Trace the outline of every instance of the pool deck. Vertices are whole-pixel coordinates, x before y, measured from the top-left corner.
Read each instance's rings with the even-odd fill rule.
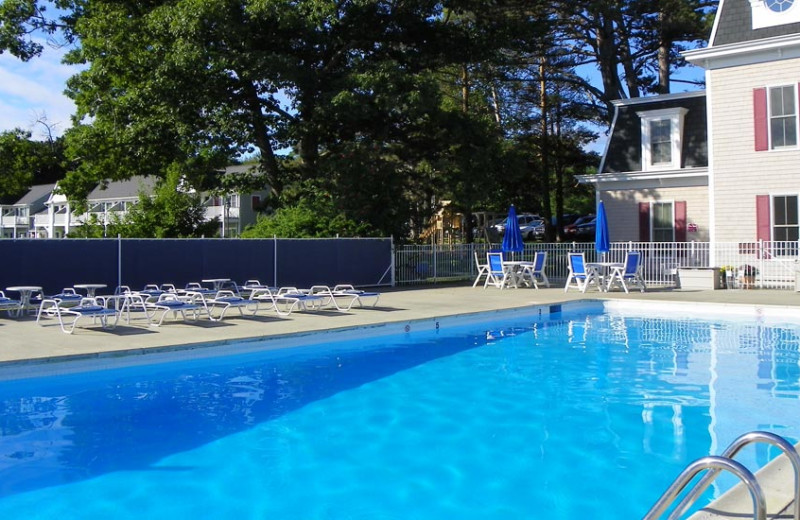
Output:
[[[721,304],[742,304],[796,308],[800,319],[800,292],[773,290],[719,290],[713,291],[655,290],[626,294],[622,292],[601,293],[594,291],[583,294],[576,291],[564,292],[562,288],[539,289],[486,289],[460,285],[449,285],[426,288],[382,289],[380,300],[375,308],[355,308],[348,312],[295,312],[287,317],[280,317],[273,311],[262,311],[254,317],[240,317],[235,310],[228,311],[224,320],[215,322],[204,319],[193,322],[174,321],[168,318],[161,327],[147,327],[142,320],[127,326],[122,319],[114,330],[106,330],[92,326],[88,320],[83,320],[72,335],[62,333],[55,318],[47,320],[44,326],[37,326],[33,317],[7,318],[5,312],[0,319],[0,366],[20,363],[53,362],[90,356],[137,354],[147,350],[174,349],[184,345],[278,336],[296,333],[369,326],[389,322],[403,322],[479,312],[586,299],[615,299],[684,302],[688,305],[702,302]]]
[[[204,319],[194,322],[171,321],[167,319],[161,327],[149,327],[142,323],[127,326],[122,320],[114,330],[104,330],[97,327],[76,328],[73,336],[62,333],[56,320],[50,318],[44,326],[37,326],[33,317],[8,318],[4,312],[0,319],[0,368],[25,369],[25,365],[38,365],[85,358],[126,356],[161,350],[174,351],[202,344],[231,341],[250,338],[263,338],[336,329],[365,327],[394,322],[401,323],[448,316],[588,299],[613,299],[684,302],[690,310],[694,304],[702,314],[702,303],[776,306],[796,310],[800,319],[800,293],[783,290],[727,290],[705,291],[673,290],[651,290],[645,293],[564,292],[563,287],[546,289],[519,289],[473,288],[467,285],[442,285],[420,288],[382,289],[379,304],[374,308],[356,308],[348,312],[296,312],[287,317],[279,317],[273,312],[261,312],[255,317],[239,317],[237,312],[230,312],[223,321],[213,322]],[[770,470],[769,465],[764,471],[764,486],[770,508],[769,518],[789,518],[787,500],[791,502],[791,489],[787,498],[786,487],[791,488],[791,471],[784,466]],[[752,515],[752,503],[747,492],[740,492],[715,505],[715,513],[702,513],[695,518],[742,518],[745,513]]]

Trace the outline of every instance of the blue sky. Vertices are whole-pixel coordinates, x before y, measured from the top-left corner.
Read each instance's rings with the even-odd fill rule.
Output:
[[[46,128],[34,122],[44,116],[56,135],[62,135],[64,131],[71,126],[70,117],[75,109],[74,104],[63,93],[66,87],[66,80],[81,69],[79,67],[62,65],[61,61],[67,49],[55,49],[46,44],[43,55],[28,62],[23,62],[8,53],[0,54],[0,132],[20,128],[31,131],[34,139],[44,139]]]

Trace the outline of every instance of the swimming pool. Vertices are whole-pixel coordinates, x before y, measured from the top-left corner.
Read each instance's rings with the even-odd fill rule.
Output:
[[[602,305],[575,304],[456,320],[404,333],[267,351],[248,344],[242,354],[23,379],[0,382],[0,516],[7,518],[212,518],[373,519],[640,518],[688,462],[709,453],[718,453],[739,434],[756,429],[772,430],[795,443],[800,438],[799,325],[759,315],[706,320],[641,306],[605,312]],[[761,448],[751,455],[760,465],[777,453]]]

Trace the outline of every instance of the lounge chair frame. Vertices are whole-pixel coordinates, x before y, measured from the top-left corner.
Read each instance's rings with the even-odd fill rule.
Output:
[[[108,308],[98,303],[97,298],[83,297],[78,305],[64,306],[63,302],[55,298],[47,298],[42,301],[37,313],[36,324],[42,325],[41,321],[43,316],[55,317],[58,321],[62,332],[69,334],[73,333],[78,322],[83,318],[92,318],[94,324],[99,321],[102,328],[108,330],[116,328],[119,317],[117,310]],[[71,321],[65,319],[72,317]]]

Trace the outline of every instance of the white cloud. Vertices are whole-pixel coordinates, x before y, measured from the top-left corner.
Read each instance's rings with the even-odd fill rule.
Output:
[[[81,70],[81,67],[63,65],[60,61],[67,49],[55,49],[46,46],[43,55],[28,62],[23,62],[6,53],[0,54],[0,121],[0,132],[20,128],[31,131],[35,139],[44,139],[44,127],[36,124],[37,119],[44,116],[56,135],[62,135],[65,130],[71,126],[70,116],[75,112],[75,104],[63,94],[67,79]]]

